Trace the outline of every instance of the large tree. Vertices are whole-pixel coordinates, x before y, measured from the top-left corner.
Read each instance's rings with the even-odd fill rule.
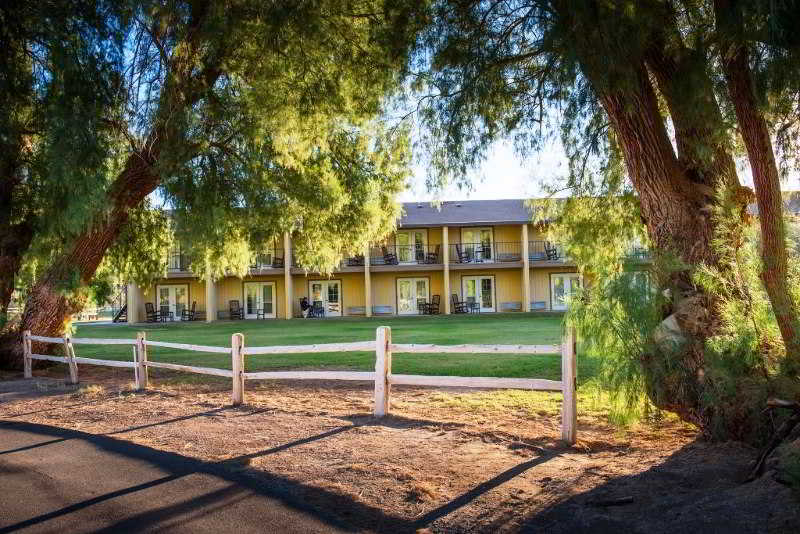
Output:
[[[672,298],[664,302],[660,318],[672,317],[680,330],[681,351],[662,355],[658,349],[640,355],[652,397],[659,405],[679,412],[683,417],[707,428],[716,408],[706,403],[710,362],[705,359],[706,342],[724,330],[721,295],[697,283],[698,268],[703,267],[732,280],[737,276],[725,251],[741,234],[752,192],[740,186],[735,167],[736,143],[727,113],[727,93],[717,91],[722,75],[717,67],[719,32],[713,21],[713,3],[673,1],[614,2],[544,0],[535,2],[499,1],[444,2],[437,4],[435,23],[425,37],[422,68],[417,69],[417,89],[424,94],[421,104],[435,163],[442,175],[456,176],[477,161],[495,138],[512,135],[522,150],[539,149],[549,133],[559,128],[571,162],[567,185],[577,194],[591,191],[584,186],[595,178],[586,170],[615,171],[620,160],[632,185],[649,239],[663,258],[673,258],[661,289],[669,289]],[[782,331],[788,370],[797,367],[800,357],[795,349],[797,315],[786,290],[785,249],[780,224],[779,185],[775,179],[758,177],[756,182],[759,201],[773,213],[765,213],[764,280]],[[763,128],[746,133],[746,145],[761,142],[757,157],[747,146],[753,169],[760,173],[769,142],[768,132]],[[747,42],[728,31],[723,57],[725,66]],[[745,90],[754,91],[745,77]]]
[[[7,2],[0,5],[0,99],[3,103],[0,113],[0,328],[5,324],[7,309],[13,292],[18,285],[17,275],[37,233],[59,227],[70,218],[65,209],[65,191],[92,191],[102,177],[102,163],[109,155],[109,133],[101,119],[115,105],[114,84],[109,76],[118,65],[114,51],[119,45],[120,33],[109,22],[119,5],[98,1],[52,0],[39,2]]]
[[[125,27],[121,66],[117,74],[124,103],[104,119],[126,143],[124,149],[105,162],[104,170],[112,175],[91,204],[84,205],[86,220],[64,239],[50,265],[30,289],[20,327],[50,336],[63,332],[69,316],[81,308],[86,297],[84,288],[126,225],[130,212],[156,191],[175,211],[179,231],[192,234],[195,259],[209,258],[227,266],[233,243],[257,244],[289,230],[295,233],[298,257],[310,266],[331,267],[335,257],[385,233],[392,226],[396,209],[393,199],[404,183],[407,171],[406,132],[399,128],[385,132],[377,121],[386,95],[398,86],[399,74],[416,31],[418,4],[389,1],[348,1],[270,2],[234,0],[230,1],[136,2],[112,24]]]

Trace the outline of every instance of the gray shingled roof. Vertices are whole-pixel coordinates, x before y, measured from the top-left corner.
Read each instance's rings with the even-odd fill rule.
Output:
[[[438,207],[428,202],[412,202],[403,204],[404,214],[398,223],[399,227],[456,226],[468,226],[498,224],[520,224],[531,221],[532,213],[524,205],[525,199],[505,199],[503,200],[481,200],[447,201],[441,203]]]

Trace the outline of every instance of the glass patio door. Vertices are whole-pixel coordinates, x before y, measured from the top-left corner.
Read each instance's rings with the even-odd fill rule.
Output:
[[[411,231],[401,231],[397,232],[395,240],[396,244],[398,263],[424,263],[427,243],[427,232],[424,230],[413,230]]]
[[[576,273],[559,273],[557,274],[551,274],[551,309],[557,311],[567,310],[569,297],[573,295],[580,287],[580,276]]]
[[[422,301],[429,302],[429,287],[427,278],[399,278],[397,281],[397,303],[399,315],[411,315],[419,313],[419,303]]]
[[[496,311],[495,300],[494,278],[490,276],[470,276],[463,278],[463,288],[464,299],[468,302],[477,302],[481,312],[492,312]]]
[[[328,280],[324,281],[315,281],[309,282],[311,299],[310,300],[312,305],[316,304],[322,306],[325,311],[325,316],[331,316],[336,317],[342,315],[341,288],[341,282],[337,280]]]
[[[477,261],[489,262],[493,261],[493,233],[491,228],[474,228],[468,229],[466,228],[462,230],[462,241],[464,250],[469,257]]]
[[[260,317],[262,312],[264,318],[275,318],[275,282],[249,282],[244,284],[245,294],[245,318],[250,319],[255,319]]]
[[[188,285],[184,284],[178,285],[159,285],[157,289],[158,295],[158,303],[157,305],[158,311],[165,307],[172,313],[175,320],[180,320],[184,310],[188,308]]]

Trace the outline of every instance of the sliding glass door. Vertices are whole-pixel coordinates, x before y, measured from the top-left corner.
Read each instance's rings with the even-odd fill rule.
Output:
[[[580,287],[580,275],[577,273],[553,273],[550,275],[551,289],[551,309],[555,311],[565,311],[568,307],[569,299]]]
[[[477,302],[481,312],[496,312],[495,297],[494,276],[466,276],[462,278],[462,289],[465,301],[470,302]]]
[[[173,284],[169,285],[157,285],[158,306],[158,310],[166,309],[170,312],[175,320],[180,320],[184,310],[188,308],[188,284]]]
[[[338,280],[323,280],[321,281],[313,281],[309,282],[309,288],[310,300],[312,305],[319,305],[323,307],[326,316],[332,316],[334,317],[341,316],[342,310],[341,282]]]
[[[420,301],[429,302],[429,282],[427,278],[397,278],[397,306],[399,315],[409,315],[418,314]]]
[[[245,318],[251,319],[262,318],[276,318],[275,299],[275,282],[248,282],[244,284],[245,300]]]

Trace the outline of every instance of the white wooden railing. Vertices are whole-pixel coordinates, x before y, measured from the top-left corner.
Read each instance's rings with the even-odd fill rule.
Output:
[[[160,368],[232,378],[232,402],[235,406],[244,402],[245,380],[270,379],[314,379],[368,381],[374,382],[374,415],[380,417],[390,414],[391,385],[440,386],[451,387],[561,391],[563,395],[562,410],[562,439],[570,443],[576,443],[576,363],[574,330],[568,328],[561,345],[464,345],[392,344],[390,327],[377,327],[375,341],[288,346],[245,347],[243,334],[233,334],[230,347],[207,346],[146,340],[144,332],[139,333],[136,339],[108,339],[35,336],[26,330],[23,341],[25,378],[32,378],[32,360],[36,359],[60,362],[68,365],[71,383],[78,383],[78,364],[100,365],[134,368],[136,388],[142,390],[148,387],[148,367]],[[531,378],[474,377],[392,374],[392,353],[533,354],[561,353],[562,379],[557,381]],[[249,355],[374,351],[376,355],[375,372],[347,371],[281,371],[245,372],[244,357]],[[200,352],[231,354],[231,370],[184,365],[149,360],[147,347],[160,347]],[[75,344],[116,345],[132,345],[132,361],[105,360],[77,357],[74,350]],[[64,357],[33,353],[32,348],[34,343],[61,344],[64,348]]]

